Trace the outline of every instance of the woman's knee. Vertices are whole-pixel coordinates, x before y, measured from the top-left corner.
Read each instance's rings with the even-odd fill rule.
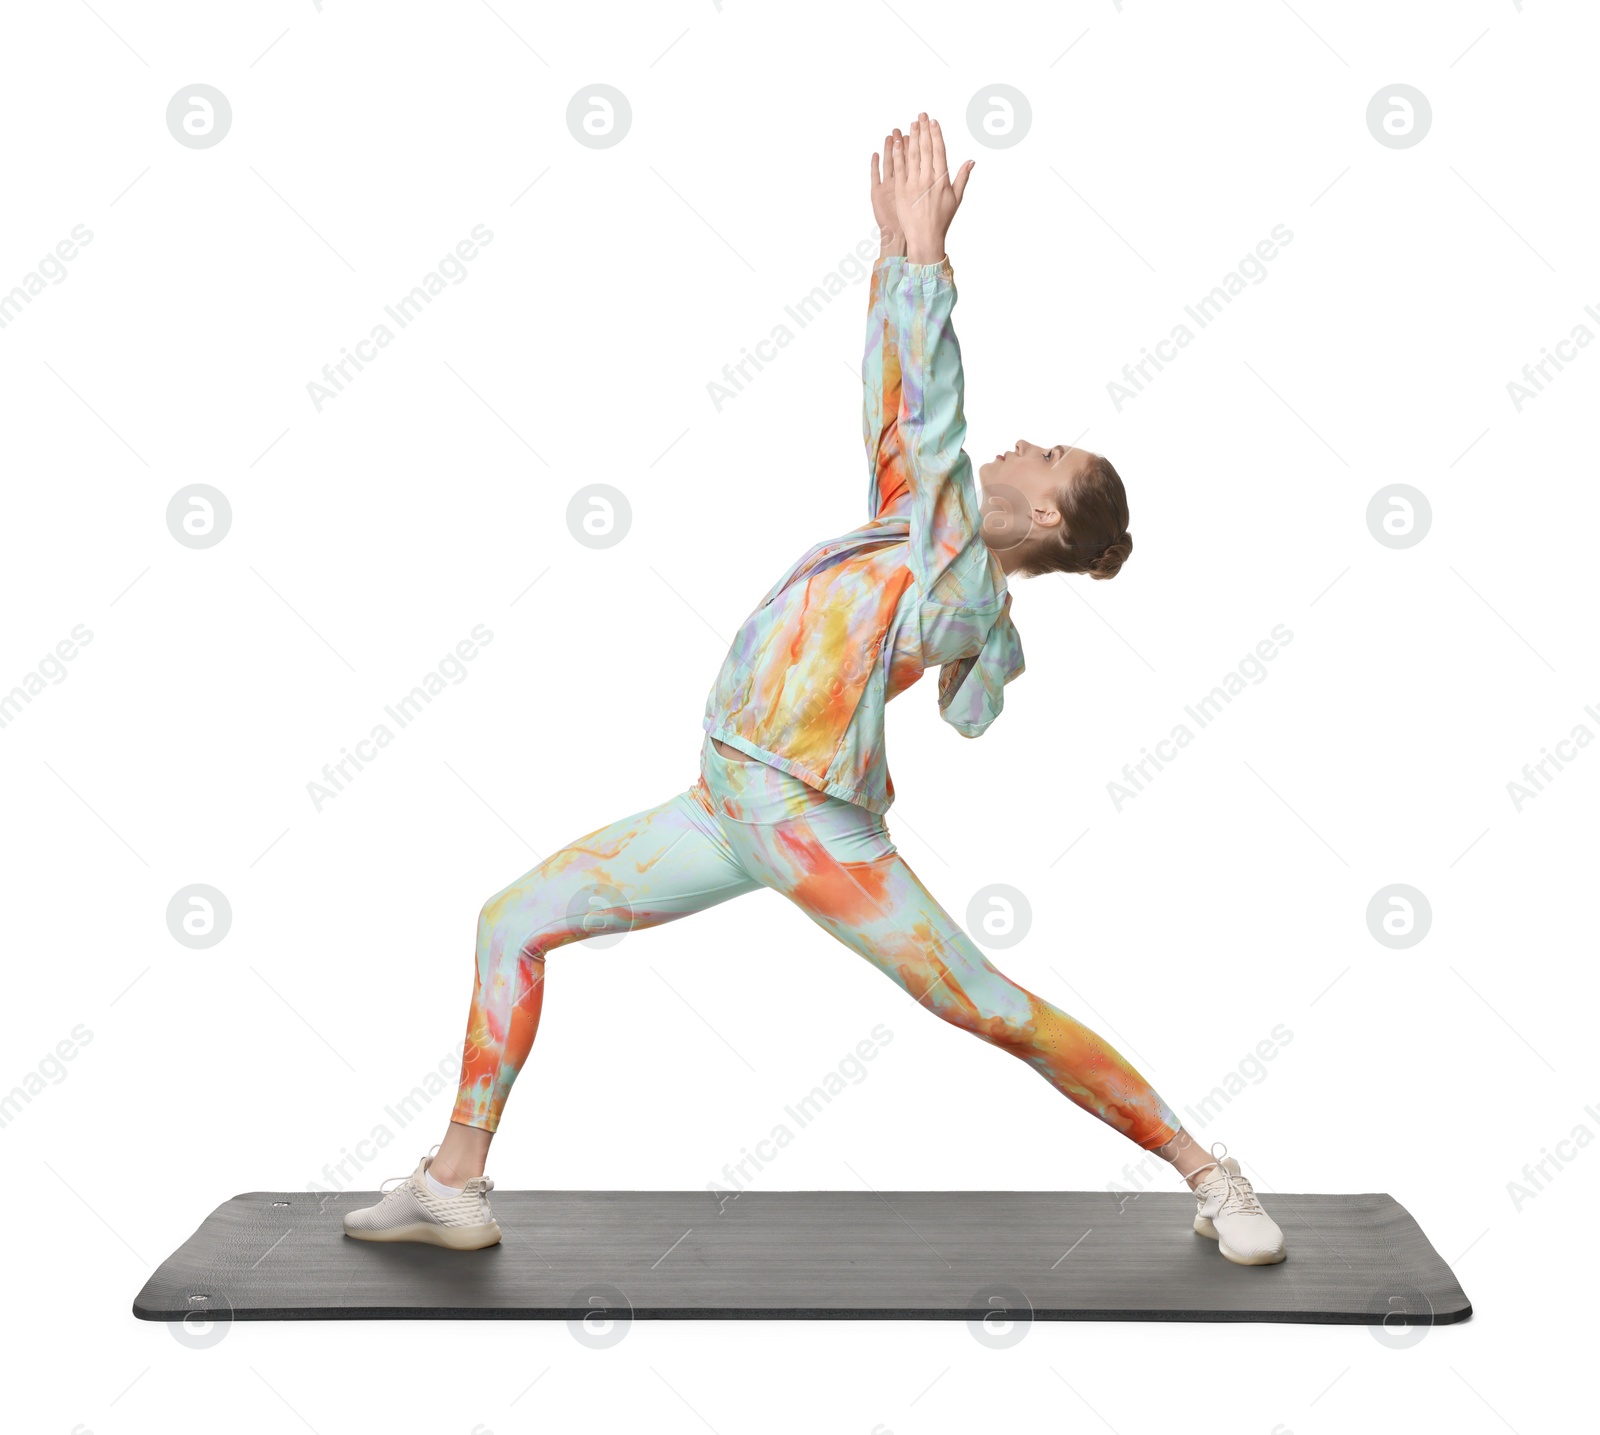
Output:
[[[477,931],[477,948],[480,956],[493,954],[502,959],[509,957],[543,960],[545,952],[560,942],[549,940],[548,934],[554,926],[552,903],[541,899],[541,893],[520,894],[514,889],[507,889],[487,899],[480,910]]]
[[[949,1023],[998,1045],[1005,1045],[1021,1036],[1034,1018],[1033,1004],[1027,992],[985,961],[981,966],[972,966],[962,970],[948,970],[943,980],[930,989],[934,1012]]]
[[[529,887],[511,887],[485,901],[478,918],[478,947],[480,952],[515,953],[529,960],[542,960],[553,949],[588,938],[630,928],[633,914],[627,902],[609,888],[591,885],[576,889],[558,881],[546,880]]]

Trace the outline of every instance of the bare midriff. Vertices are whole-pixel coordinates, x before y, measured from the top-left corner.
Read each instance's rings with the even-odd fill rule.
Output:
[[[730,759],[740,761],[751,761],[748,755],[723,743],[719,740],[712,738],[713,746],[723,756]]]

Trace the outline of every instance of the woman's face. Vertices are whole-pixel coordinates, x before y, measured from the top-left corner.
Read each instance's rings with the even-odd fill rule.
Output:
[[[1057,503],[1057,495],[1077,479],[1091,457],[1087,451],[1063,444],[1043,447],[1019,439],[1013,450],[1000,454],[978,468],[983,490],[981,509],[983,540],[1004,559],[1042,530],[1055,530],[1065,521]]]

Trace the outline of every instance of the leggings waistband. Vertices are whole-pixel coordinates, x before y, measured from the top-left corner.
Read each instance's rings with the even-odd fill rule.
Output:
[[[701,771],[719,814],[740,822],[768,824],[807,814],[820,806],[837,800],[783,771],[757,759],[729,759],[717,750],[708,734],[702,745]]]
[[[827,794],[758,759],[729,759],[716,750],[708,734],[702,747],[702,780],[711,808],[718,818],[744,824],[767,825],[803,818],[816,838],[842,863],[879,861],[896,853],[883,817],[866,808]]]

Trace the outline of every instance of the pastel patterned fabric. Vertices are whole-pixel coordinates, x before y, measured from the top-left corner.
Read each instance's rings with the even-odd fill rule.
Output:
[[[932,666],[940,666],[938,699],[941,716],[966,737],[980,736],[1002,710],[1004,685],[1022,673],[1024,662],[1002,567],[983,541],[972,465],[962,448],[966,431],[961,353],[950,319],[957,293],[949,260],[916,265],[889,255],[872,269],[864,367],[863,429],[869,469],[868,522],[846,535],[814,546],[778,581],[740,628],[708,697],[702,726],[708,734],[827,793],[883,814],[895,796],[884,753],[884,707]]]
[[[511,1087],[527,1061],[539,1025],[549,952],[585,938],[657,926],[763,887],[783,894],[831,935],[869,961],[933,1014],[1022,1060],[1072,1101],[1148,1150],[1175,1137],[1179,1120],[1138,1072],[1104,1039],[998,971],[930,894],[894,847],[882,817],[759,762],[729,759],[705,740],[699,780],[686,793],[582,837],[489,900],[479,917],[476,976],[454,1122],[496,1131]],[[603,949],[584,959],[605,961]]]

